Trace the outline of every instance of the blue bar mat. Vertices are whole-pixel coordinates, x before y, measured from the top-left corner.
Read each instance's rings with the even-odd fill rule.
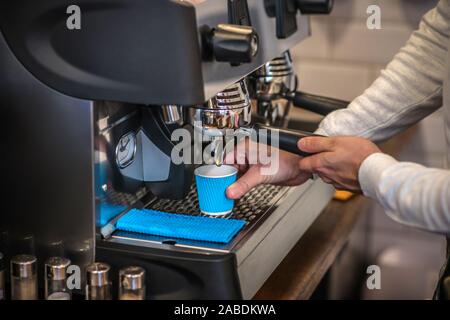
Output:
[[[122,212],[127,208],[126,206],[116,205],[104,203],[97,207],[97,209],[99,214],[99,218],[98,221],[99,227],[103,227],[104,226],[112,219],[118,215]]]
[[[246,222],[242,220],[213,218],[199,216],[195,216],[167,213],[154,210],[142,209],[144,210],[132,209],[117,221],[116,228],[123,231],[134,232],[159,236],[170,238],[175,238],[222,243],[229,243],[233,238],[244,226]]]

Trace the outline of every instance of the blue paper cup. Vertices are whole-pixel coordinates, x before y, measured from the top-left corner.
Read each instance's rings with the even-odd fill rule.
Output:
[[[223,216],[232,212],[234,204],[234,200],[230,199],[226,196],[226,189],[237,180],[237,170],[234,166],[223,165],[219,167],[215,165],[205,165],[197,168],[194,173],[196,180],[197,191],[200,209],[203,214],[214,216]]]

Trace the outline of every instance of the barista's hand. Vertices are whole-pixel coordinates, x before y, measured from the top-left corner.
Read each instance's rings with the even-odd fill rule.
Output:
[[[367,139],[356,137],[309,137],[299,140],[298,147],[303,151],[317,154],[300,160],[299,165],[300,170],[314,174],[318,174],[324,182],[331,184],[337,189],[358,192],[362,191],[358,179],[358,172],[363,161],[372,154],[381,152],[379,148],[373,143]]]
[[[227,190],[227,196],[231,199],[236,199],[241,197],[253,188],[261,184],[271,184],[287,186],[293,186],[302,184],[311,178],[311,174],[299,171],[298,164],[301,158],[301,157],[278,149],[279,154],[278,161],[278,168],[271,174],[263,174],[266,173],[263,169],[268,169],[269,165],[258,164],[248,165],[249,152],[255,152],[254,150],[249,151],[248,143],[246,142],[245,155],[243,151],[241,154],[233,152],[227,154],[224,162],[228,164],[234,164],[239,170],[240,176],[236,183],[230,186]],[[245,157],[245,159],[236,159],[238,156]],[[245,164],[237,164],[235,163],[247,163]]]

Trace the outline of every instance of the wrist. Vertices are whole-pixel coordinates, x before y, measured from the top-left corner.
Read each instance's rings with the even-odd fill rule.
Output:
[[[392,157],[386,154],[379,152],[370,155],[362,162],[358,172],[358,178],[362,191],[364,195],[375,199],[377,195],[377,191],[381,177],[385,169],[397,163],[397,161]]]

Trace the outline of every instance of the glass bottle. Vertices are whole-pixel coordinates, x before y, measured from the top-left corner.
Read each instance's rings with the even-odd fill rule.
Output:
[[[67,269],[71,263],[69,259],[58,257],[51,257],[46,261],[45,266],[45,300],[71,300],[71,290],[67,286]]]
[[[145,300],[146,291],[145,280],[145,271],[143,268],[135,266],[131,266],[123,268],[119,272],[119,300]]]
[[[29,255],[17,255],[11,259],[11,265],[10,269],[11,275],[11,300],[38,300],[37,269],[37,260],[35,256]]]
[[[89,264],[86,270],[86,300],[112,300],[111,288],[111,284],[109,276],[110,270],[110,266],[105,263],[98,262]]]

